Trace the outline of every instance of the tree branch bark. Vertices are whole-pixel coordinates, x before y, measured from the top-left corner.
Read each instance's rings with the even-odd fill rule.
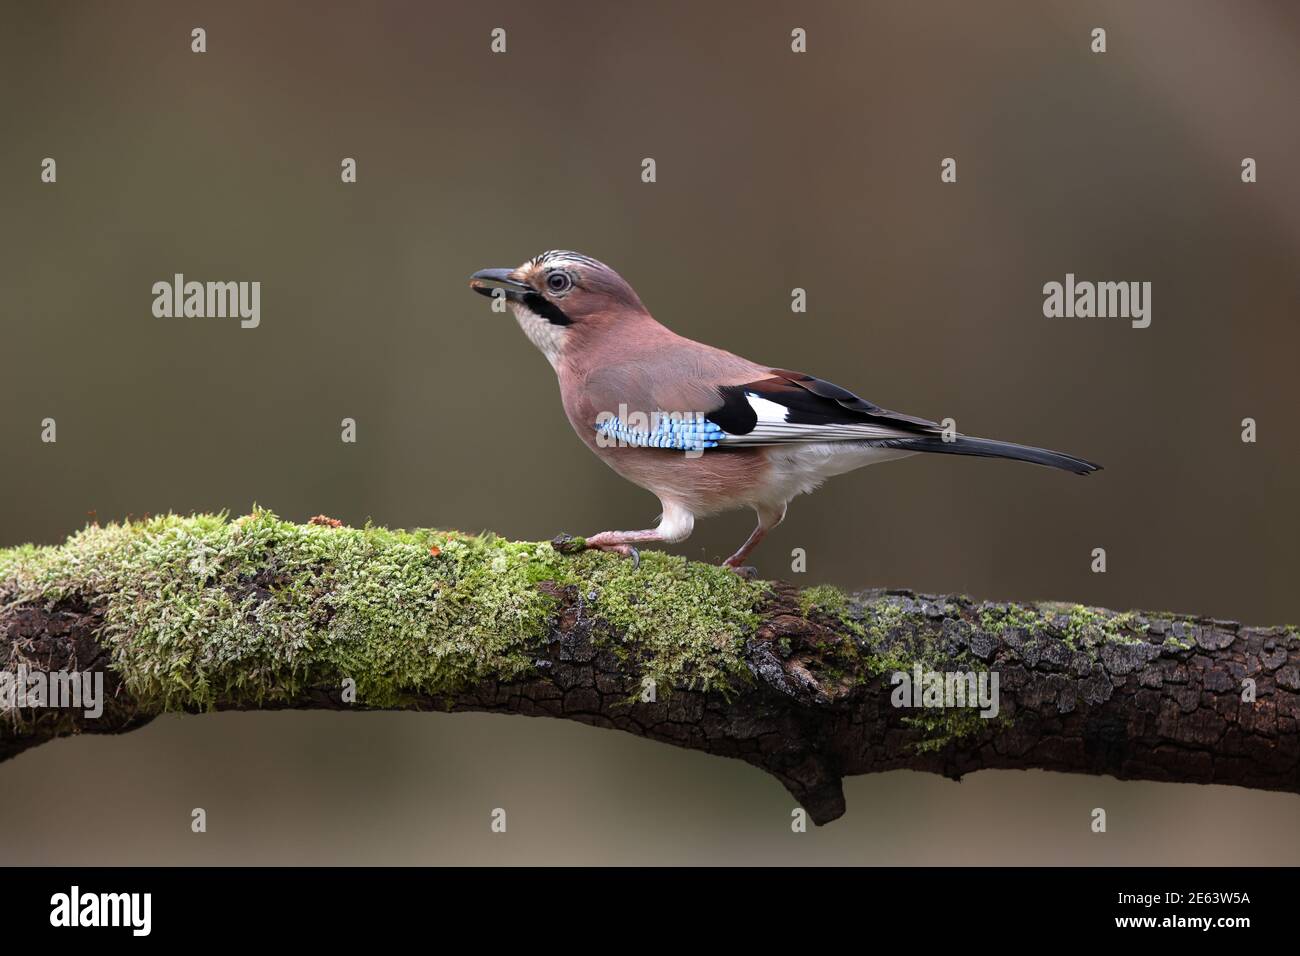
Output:
[[[107,700],[97,719],[69,707],[12,707],[0,717],[0,761],[60,735],[132,731],[162,712],[293,708],[487,711],[564,718],[745,761],[775,776],[819,825],[844,814],[844,776],[903,768],[960,776],[984,768],[1028,768],[1300,792],[1300,638],[1293,627],[1246,627],[1230,621],[1054,604],[1009,604],[891,590],[845,595],[825,587],[802,590],[783,583],[727,584],[711,569],[658,554],[639,572],[612,555],[545,556],[545,547],[425,531],[420,539],[366,539],[373,531],[277,523],[275,535],[257,537],[237,520],[168,537],[183,518],[87,531],[60,548],[0,552],[0,644],[11,683],[18,670],[102,672]],[[477,619],[447,617],[447,602],[462,602],[477,568],[524,570],[518,588],[532,588],[546,610],[513,637],[526,660],[496,673],[484,670],[483,640],[449,640]],[[678,580],[689,600],[753,602],[735,610],[747,623],[726,634],[715,627],[701,650],[668,680],[655,655],[675,652],[641,640],[636,621],[612,612],[614,594],[658,617]],[[895,674],[914,676],[920,671],[997,675],[998,715],[986,720],[971,707],[901,708]],[[347,680],[364,676],[346,664],[353,639],[339,625],[357,588],[379,582],[363,610],[378,627],[375,645],[391,659],[379,666],[396,675],[395,697],[349,699]],[[442,655],[437,673],[462,675],[452,679],[402,679],[411,654]],[[408,593],[389,583],[395,552],[405,575],[434,596],[412,610]],[[206,612],[168,625],[179,581]],[[267,665],[266,636],[288,634],[294,649]],[[344,573],[348,561],[377,562],[373,577]],[[427,618],[428,633],[412,651],[407,632]],[[183,639],[186,653],[164,659],[151,656]],[[209,695],[176,696],[172,688],[218,688]],[[193,567],[193,553],[213,555],[213,566]],[[238,650],[242,627],[258,647]],[[699,677],[712,663],[725,680]],[[275,615],[286,608],[304,611],[302,618]],[[357,558],[358,541],[373,548]]]

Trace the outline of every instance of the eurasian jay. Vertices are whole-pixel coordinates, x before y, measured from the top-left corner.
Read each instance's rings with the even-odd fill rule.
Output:
[[[731,353],[682,337],[655,320],[627,282],[604,263],[572,251],[546,251],[514,269],[485,269],[471,275],[471,289],[506,302],[523,331],[554,367],[568,421],[587,446],[618,474],[658,496],[663,510],[657,528],[638,531],[607,531],[585,538],[585,546],[640,559],[635,546],[648,542],[681,542],[691,534],[696,517],[747,507],[757,512],[757,528],[724,564],[738,570],[766,534],[784,519],[790,499],[818,488],[826,479],[867,465],[927,452],[1012,459],[1050,466],[1085,476],[1101,467],[1091,462],[1041,448],[958,435],[931,421],[883,409],[834,384],[802,373],[757,364]]]

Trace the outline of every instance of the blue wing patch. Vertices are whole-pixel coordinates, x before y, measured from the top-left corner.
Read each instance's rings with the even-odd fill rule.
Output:
[[[646,416],[640,416],[641,423],[633,425],[614,415],[595,424],[598,442],[603,447],[644,447],[691,451],[700,451],[716,447],[725,436],[723,429],[700,414],[658,412],[645,421]]]

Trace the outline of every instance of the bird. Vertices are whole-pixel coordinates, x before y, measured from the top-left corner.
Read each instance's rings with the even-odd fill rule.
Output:
[[[507,306],[527,338],[540,350],[556,372],[564,413],[579,438],[617,474],[658,496],[662,511],[654,529],[604,531],[576,540],[577,546],[622,554],[639,567],[641,544],[683,542],[692,532],[697,518],[749,507],[758,521],[745,543],[721,563],[745,576],[750,555],[767,534],[785,519],[789,502],[833,477],[870,465],[923,453],[964,455],[1024,461],[1085,475],[1101,469],[1094,462],[1037,447],[962,435],[933,421],[888,410],[828,381],[807,374],[757,363],[677,334],[655,319],[628,282],[603,262],[573,251],[550,249],[513,268],[485,268],[470,275],[470,288]]]

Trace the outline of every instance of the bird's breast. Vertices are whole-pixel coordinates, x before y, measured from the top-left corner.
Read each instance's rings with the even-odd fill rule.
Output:
[[[584,430],[574,421],[575,429],[594,454],[625,479],[650,491],[662,499],[682,504],[697,516],[751,506],[762,499],[762,489],[767,485],[771,467],[766,448],[751,448],[697,452],[628,446],[598,440],[594,428]]]

